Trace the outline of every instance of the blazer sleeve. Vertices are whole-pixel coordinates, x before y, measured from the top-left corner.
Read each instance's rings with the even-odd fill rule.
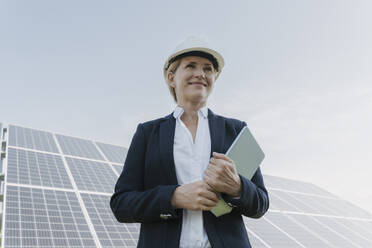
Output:
[[[150,189],[144,189],[144,176],[145,168],[146,146],[146,141],[145,132],[142,124],[139,124],[133,138],[129,149],[127,155],[123,170],[116,184],[114,193],[111,198],[110,205],[113,212],[116,218],[119,222],[141,222],[139,223],[159,221],[170,218],[177,218],[178,216],[175,210],[171,204],[171,198],[175,189],[179,185],[159,185]]]
[[[248,217],[259,218],[263,216],[267,211],[269,207],[269,196],[264,184],[263,178],[260,167],[259,167],[255,173],[251,180],[248,179],[241,175],[239,175],[241,180],[241,186],[242,190],[241,192],[241,196],[238,198],[233,197],[226,194],[222,194],[224,200],[234,206],[236,211]],[[244,121],[242,128],[247,125]]]

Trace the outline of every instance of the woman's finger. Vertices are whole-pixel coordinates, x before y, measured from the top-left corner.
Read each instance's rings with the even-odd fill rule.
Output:
[[[232,163],[233,161],[233,160],[229,158],[229,157],[224,154],[215,152],[213,152],[213,157],[221,159],[228,161]]]

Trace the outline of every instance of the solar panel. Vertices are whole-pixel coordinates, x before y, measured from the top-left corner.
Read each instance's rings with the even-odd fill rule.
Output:
[[[301,213],[301,210],[289,201],[285,201],[285,199],[280,198],[280,191],[271,190],[270,192],[269,190],[270,208],[272,210],[293,211],[298,212],[300,211]]]
[[[113,165],[113,167],[118,174],[120,175],[123,169],[123,166]]]
[[[310,183],[307,183],[291,179],[283,178],[267,175],[265,175],[265,183],[266,187],[270,188],[281,189],[288,191],[298,192],[312,194],[323,196],[331,197],[335,197],[334,195]]]
[[[244,221],[249,233],[250,231],[255,233],[255,234],[262,239],[271,247],[285,248],[290,247],[301,247],[301,245],[295,240],[286,233],[266,220],[266,218],[256,219],[246,218],[245,216]],[[253,236],[252,233],[249,237]]]
[[[97,142],[96,143],[101,150],[109,161],[118,163],[123,164],[127,153],[127,149],[123,148],[123,147]]]
[[[4,247],[96,247],[95,243],[89,229],[81,209],[77,198],[74,192],[52,190],[14,186],[8,185],[6,191],[7,197],[5,210],[5,224]]]
[[[118,176],[122,171],[127,149],[123,147],[42,131],[10,125],[4,166],[5,178],[5,185],[2,247],[136,247],[139,233],[140,223],[118,223],[110,210],[109,200]],[[372,247],[372,214],[310,183],[264,175],[265,183],[269,191],[270,201],[270,209],[264,217],[259,219],[243,217],[253,247],[338,247]]]
[[[3,134],[2,123],[0,123],[0,139],[1,143],[3,139]],[[3,164],[2,166],[3,162],[3,158],[1,156],[0,159],[0,173],[4,172],[3,171]],[[1,148],[0,153],[3,152],[3,148],[1,144]]]
[[[290,215],[290,217],[301,223],[303,225],[314,232],[321,237],[329,242],[331,247],[353,247],[355,244],[351,242],[341,234],[336,232],[332,229],[328,228],[327,226],[323,225],[311,216],[302,215],[298,215],[292,214],[294,215]]]
[[[53,187],[60,188],[72,188],[71,182],[66,172],[61,156],[56,155],[13,148],[9,148],[8,151],[7,182],[12,183]]]
[[[66,160],[78,189],[96,192],[102,192],[113,193],[115,183],[117,179],[117,176],[111,168],[109,164],[105,163],[74,158],[66,157]]]
[[[268,212],[265,216],[266,219],[277,226],[278,226],[284,231],[306,247],[326,247],[330,245],[324,241],[321,239],[312,232],[311,232],[302,226],[295,222],[285,214],[278,213],[272,212]]]
[[[118,223],[113,215],[109,205],[110,196],[102,195],[86,194],[82,194],[83,200],[93,224],[94,228],[103,247],[136,247],[139,233],[139,224],[135,223],[125,224]]]
[[[372,230],[370,229],[364,229],[360,222],[352,221],[348,219],[334,219],[334,221],[351,229],[365,239],[372,243]]]
[[[88,140],[77,138],[61,135],[57,134],[56,136],[62,150],[64,154],[76,156],[84,158],[89,158],[99,160],[104,160],[102,156],[97,149],[93,142]]]
[[[297,197],[298,194],[281,191],[275,191],[275,195],[276,194],[282,199],[288,202],[289,202],[297,208],[301,210],[299,212],[315,214],[321,214],[321,212],[317,209],[316,208],[301,201]],[[275,201],[275,199],[272,200]]]
[[[321,217],[315,216],[317,217],[313,217],[325,225],[332,229],[338,233],[342,233],[341,234],[352,242],[356,244],[360,247],[372,247],[372,243],[370,242],[361,235],[357,233],[350,228],[336,222],[334,218],[325,217]]]
[[[14,146],[49,152],[58,153],[58,150],[55,143],[52,133],[22,127],[11,125],[9,125],[9,138],[8,142],[9,146]]]

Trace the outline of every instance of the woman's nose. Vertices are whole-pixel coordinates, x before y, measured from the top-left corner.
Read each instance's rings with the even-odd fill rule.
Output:
[[[195,71],[195,75],[196,77],[205,78],[205,76],[206,76],[204,71],[203,68],[197,68]]]

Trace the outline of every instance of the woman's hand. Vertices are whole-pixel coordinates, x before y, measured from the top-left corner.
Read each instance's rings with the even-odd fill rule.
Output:
[[[171,203],[174,208],[179,208],[191,210],[199,210],[208,211],[212,209],[213,207],[217,205],[219,199],[217,195],[204,181],[198,181],[193,183],[181,185],[182,186],[177,187],[172,196]]]
[[[241,192],[241,181],[236,169],[234,162],[230,158],[223,154],[219,153],[213,152],[213,156],[210,160],[210,162],[205,172],[204,180],[213,190],[217,192],[221,192],[225,193],[234,197],[239,197]]]

